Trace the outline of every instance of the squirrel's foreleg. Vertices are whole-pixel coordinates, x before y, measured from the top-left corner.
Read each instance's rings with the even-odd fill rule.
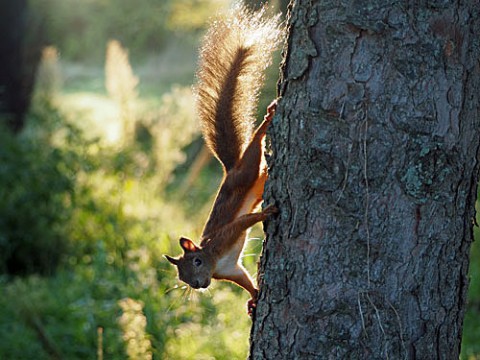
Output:
[[[223,248],[230,249],[233,245],[241,236],[241,234],[258,222],[266,220],[268,216],[269,216],[278,212],[277,207],[270,205],[260,212],[256,213],[252,213],[243,215],[235,219],[230,223],[224,226],[216,232],[215,236],[215,240],[211,241],[212,246],[217,245],[216,238],[221,240],[218,245]]]

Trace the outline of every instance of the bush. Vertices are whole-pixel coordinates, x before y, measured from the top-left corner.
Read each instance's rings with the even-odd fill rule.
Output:
[[[70,215],[74,184],[74,177],[72,172],[69,154],[59,148],[51,145],[49,137],[38,137],[34,139],[24,135],[16,136],[3,127],[0,131],[0,194],[0,206],[0,273],[13,274],[24,274],[36,272],[44,274],[52,273],[67,250],[65,225]]]
[[[164,27],[169,11],[170,1],[145,0],[135,1],[125,0],[105,1],[91,0],[87,1],[69,0],[29,0],[30,11],[35,23],[42,23],[42,28],[49,43],[58,47],[63,57],[70,60],[79,60],[92,59],[99,60],[103,58],[107,41],[111,39],[116,39],[120,41],[127,47],[136,53],[157,50],[163,46],[168,34]]]

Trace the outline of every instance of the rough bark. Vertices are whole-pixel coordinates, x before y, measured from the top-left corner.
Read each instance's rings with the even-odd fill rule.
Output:
[[[269,222],[259,270],[260,295],[251,335],[251,359],[455,359],[459,356],[467,287],[467,276],[478,177],[480,66],[480,4],[473,0],[463,2],[435,1],[418,2],[373,0],[359,1],[299,1],[293,2],[288,22],[289,33],[279,90],[282,97],[271,130],[270,176],[265,193],[266,204],[276,204],[281,211],[277,218]]]

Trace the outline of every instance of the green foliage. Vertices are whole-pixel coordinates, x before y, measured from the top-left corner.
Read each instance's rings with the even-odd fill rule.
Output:
[[[35,208],[42,203],[55,226],[45,226],[36,230],[36,237],[45,240],[35,244],[33,256],[52,251],[58,252],[59,269],[46,279],[35,275],[9,280],[0,278],[0,291],[6,295],[0,298],[0,358],[24,358],[47,359],[54,357],[73,359],[95,358],[100,351],[105,358],[137,358],[136,350],[126,345],[133,340],[142,344],[144,358],[173,359],[206,358],[240,359],[246,356],[249,320],[244,307],[248,295],[236,288],[225,284],[216,284],[213,292],[190,292],[177,284],[175,271],[161,256],[166,253],[175,254],[180,251],[177,240],[180,234],[198,235],[210,208],[209,197],[213,194],[216,182],[204,171],[200,184],[194,184],[188,193],[188,201],[174,194],[182,182],[181,174],[172,175],[179,164],[185,160],[183,150],[198,133],[193,121],[192,96],[189,89],[174,87],[158,104],[138,112],[137,130],[133,143],[113,143],[80,131],[71,122],[85,124],[84,131],[93,130],[87,119],[91,114],[69,110],[69,104],[60,112],[54,104],[65,102],[37,97],[28,125],[20,138],[3,132],[7,146],[0,148],[11,160],[2,162],[2,171],[10,172],[8,177],[2,177],[0,190],[6,192],[8,180],[20,189],[19,194],[32,194],[28,204],[21,203],[22,196],[10,208],[12,218],[22,212],[44,214]],[[30,223],[19,228],[14,224],[2,232],[3,239],[14,240],[9,233],[30,232],[36,227]],[[208,197],[199,189],[204,186],[212,188]],[[33,188],[31,184],[41,180],[44,187]],[[187,208],[194,209],[195,214],[185,212]]]
[[[471,255],[470,270],[469,268],[470,284],[468,294],[467,311],[465,316],[462,343],[462,359],[466,359],[471,360],[480,359],[480,321],[479,323],[480,315],[480,245],[479,241],[480,237],[480,229],[475,226],[474,231],[476,241],[472,244]]]
[[[30,17],[29,22],[32,41],[36,33],[41,32],[47,43],[55,44],[59,49],[63,58],[71,60],[99,60],[103,59],[107,42],[113,39],[119,41],[135,55],[157,52],[163,49],[169,38],[175,33],[180,33],[182,38],[196,35],[197,31],[205,28],[208,18],[213,15],[221,4],[224,8],[230,0],[210,0],[206,1],[190,0],[175,1],[169,0],[134,0],[29,0]]]
[[[212,0],[208,1],[202,0],[177,0],[172,2],[169,16],[167,24],[168,28],[173,30],[190,31],[195,31],[203,29],[206,23],[205,19],[210,18],[214,14],[218,13],[220,9],[225,10],[230,1],[226,0]]]
[[[70,215],[73,196],[75,170],[71,164],[72,153],[51,145],[52,138],[44,134],[35,138],[28,137],[28,130],[17,138],[3,127],[0,131],[0,188],[0,253],[0,273],[21,274],[36,272],[50,273],[55,269],[67,249],[65,222]],[[44,129],[53,126],[59,115],[56,111],[51,111],[50,123],[41,123]],[[39,114],[35,109],[31,117],[38,118]],[[48,102],[43,107],[49,107]]]
[[[157,50],[163,46],[168,34],[164,29],[169,11],[170,1],[144,0],[135,1],[125,0],[90,0],[86,1],[72,0],[29,0],[32,17],[43,24],[42,30],[50,43],[56,44],[63,56],[72,60],[87,59],[102,59],[105,52],[105,47],[108,40],[113,39],[119,40],[128,48],[137,52],[152,50]]]

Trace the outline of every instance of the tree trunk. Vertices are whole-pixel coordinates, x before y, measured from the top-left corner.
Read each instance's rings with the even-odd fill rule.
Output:
[[[288,41],[279,89],[282,97],[270,132],[272,155],[269,160],[270,174],[265,193],[266,204],[276,204],[281,213],[269,223],[259,270],[260,295],[251,335],[251,359],[458,359],[468,282],[467,277],[478,175],[480,66],[480,4],[474,0],[462,4],[445,1],[408,2],[388,1],[314,1],[298,0],[290,10]]]
[[[1,36],[0,43],[0,122],[3,122],[15,132],[19,132],[24,124],[24,118],[29,106],[34,84],[36,69],[40,58],[43,32],[34,14],[28,12],[28,5],[26,0],[0,0],[0,32]],[[27,26],[31,28],[27,33]]]

